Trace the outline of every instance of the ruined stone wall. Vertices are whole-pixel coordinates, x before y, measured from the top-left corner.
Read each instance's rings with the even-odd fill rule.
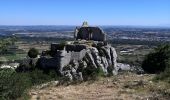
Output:
[[[57,62],[56,67],[58,67],[62,68],[70,63],[71,60],[78,60],[76,61],[80,60],[84,57],[86,52],[86,47],[87,49],[86,45],[78,45],[80,44],[72,45],[66,45],[63,47],[62,48],[60,44],[51,44],[51,51],[53,55],[52,55],[56,60],[57,58]]]
[[[80,52],[85,49],[87,48],[87,46],[82,44],[74,44],[70,45],[66,45],[65,48],[66,51],[68,52],[72,51],[70,52]]]
[[[83,58],[85,55],[87,51],[86,50],[85,48],[84,50],[82,50],[79,52],[71,52],[71,60],[75,60],[78,61],[82,59],[83,59]]]
[[[82,27],[77,31],[79,32],[76,31],[75,35],[76,33],[76,37],[77,41],[79,39],[89,40],[100,41],[106,41],[106,35],[100,28],[96,27]]]
[[[61,52],[58,63],[59,63],[59,66],[58,67],[62,68],[70,63],[71,59],[71,52],[67,52],[64,50],[62,51]]]
[[[60,59],[58,63],[59,63],[59,65],[61,68],[69,64],[70,62],[70,61],[74,60],[78,61],[82,59],[84,58],[82,57],[84,57],[86,53],[86,49],[83,50],[79,52],[69,51],[70,52],[64,51],[63,50],[60,56],[60,58],[58,55],[59,59]]]
[[[66,48],[63,49],[65,50],[56,51],[55,54],[54,59],[58,59],[56,61],[58,62],[53,62],[57,65],[55,66],[60,68],[60,71],[62,71],[62,68],[66,66],[71,62],[69,61],[76,60],[77,61],[83,59],[83,57],[84,57],[86,53],[86,49],[82,48],[84,49],[80,50],[82,47],[83,46],[68,46],[67,50],[66,50]],[[77,51],[78,49],[79,51],[80,52]],[[71,51],[67,51],[68,50],[69,50]],[[73,51],[74,50],[76,51]]]

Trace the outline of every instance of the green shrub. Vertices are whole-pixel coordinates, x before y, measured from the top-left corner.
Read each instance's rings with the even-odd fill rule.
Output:
[[[34,85],[43,84],[41,83],[48,82],[54,80],[58,79],[57,78],[57,73],[56,75],[55,71],[51,71],[48,73],[44,73],[43,71],[36,69],[30,72],[20,73],[15,72],[14,70],[8,69],[0,69],[0,100],[17,100],[15,99],[22,97],[20,96],[26,95],[27,89],[31,88]]]
[[[31,58],[36,58],[38,54],[38,50],[34,48],[31,48],[28,52],[28,56]]]
[[[156,81],[160,80],[163,81],[168,81],[166,82],[170,83],[170,61],[166,63],[166,67],[165,71],[160,73],[161,74],[155,75],[157,76],[153,79]]]
[[[31,86],[31,83],[27,75],[22,73],[19,73],[21,74],[15,72],[14,70],[8,69],[1,69],[0,72],[0,99],[9,100],[14,100],[18,97],[22,96],[22,95],[27,88]]]
[[[83,70],[83,74],[84,80],[96,80],[100,77],[104,76],[104,72],[103,72],[102,68],[101,68],[88,67]]]
[[[161,46],[160,46],[156,48],[155,49],[155,50],[147,55],[144,60],[142,64],[142,68],[143,68],[145,72],[150,73],[159,73],[165,71],[166,68],[169,67],[170,67],[169,65],[168,67],[168,63],[170,59],[170,45],[163,45]]]

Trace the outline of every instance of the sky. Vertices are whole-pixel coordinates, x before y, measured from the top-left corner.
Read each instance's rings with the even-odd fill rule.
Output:
[[[94,25],[128,25],[155,26],[170,26],[170,0],[0,0],[0,25],[81,25],[83,21],[87,21],[89,24]]]

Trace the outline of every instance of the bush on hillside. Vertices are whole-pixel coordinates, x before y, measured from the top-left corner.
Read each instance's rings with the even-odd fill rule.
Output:
[[[160,73],[164,71],[166,71],[164,70],[169,68],[167,67],[170,67],[168,63],[170,59],[170,45],[164,45],[160,46],[156,48],[155,49],[155,50],[147,55],[144,60],[142,64],[142,68],[143,68],[145,72],[150,73]]]
[[[39,52],[38,51],[37,49],[33,48],[31,48],[28,52],[28,56],[31,58],[36,58],[37,57]]]
[[[85,81],[90,80],[94,80],[92,81],[98,80],[99,77],[101,77],[105,76],[105,74],[102,69],[103,68],[100,68],[88,67],[84,69],[82,73],[83,73],[83,76]]]
[[[20,73],[18,73],[11,69],[0,69],[0,100],[15,100],[26,94],[27,90],[28,89],[35,85],[41,84],[47,82],[54,80],[58,80],[56,79],[58,78],[56,73],[52,71],[48,73],[45,73],[41,70],[36,69],[32,71],[28,72]]]
[[[167,66],[164,72],[161,73],[157,75],[155,75],[157,76],[153,79],[157,81],[159,80],[163,81],[162,80],[167,82],[170,83],[170,61],[168,62],[167,62],[166,66]]]

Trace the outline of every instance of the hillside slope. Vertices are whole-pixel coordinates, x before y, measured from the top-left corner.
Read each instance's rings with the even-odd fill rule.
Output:
[[[92,81],[84,82],[80,84],[70,85],[67,86],[63,85],[56,86],[52,84],[42,88],[33,88],[29,93],[31,97],[31,100],[79,100],[105,100],[147,100],[145,99],[152,100],[165,100],[169,98],[170,90],[169,93],[166,84],[162,83],[156,83],[151,81],[151,79],[156,75],[147,75],[149,74],[142,75],[138,75],[131,73],[124,73],[124,74],[112,77],[106,78],[100,78],[100,79],[96,81]]]

